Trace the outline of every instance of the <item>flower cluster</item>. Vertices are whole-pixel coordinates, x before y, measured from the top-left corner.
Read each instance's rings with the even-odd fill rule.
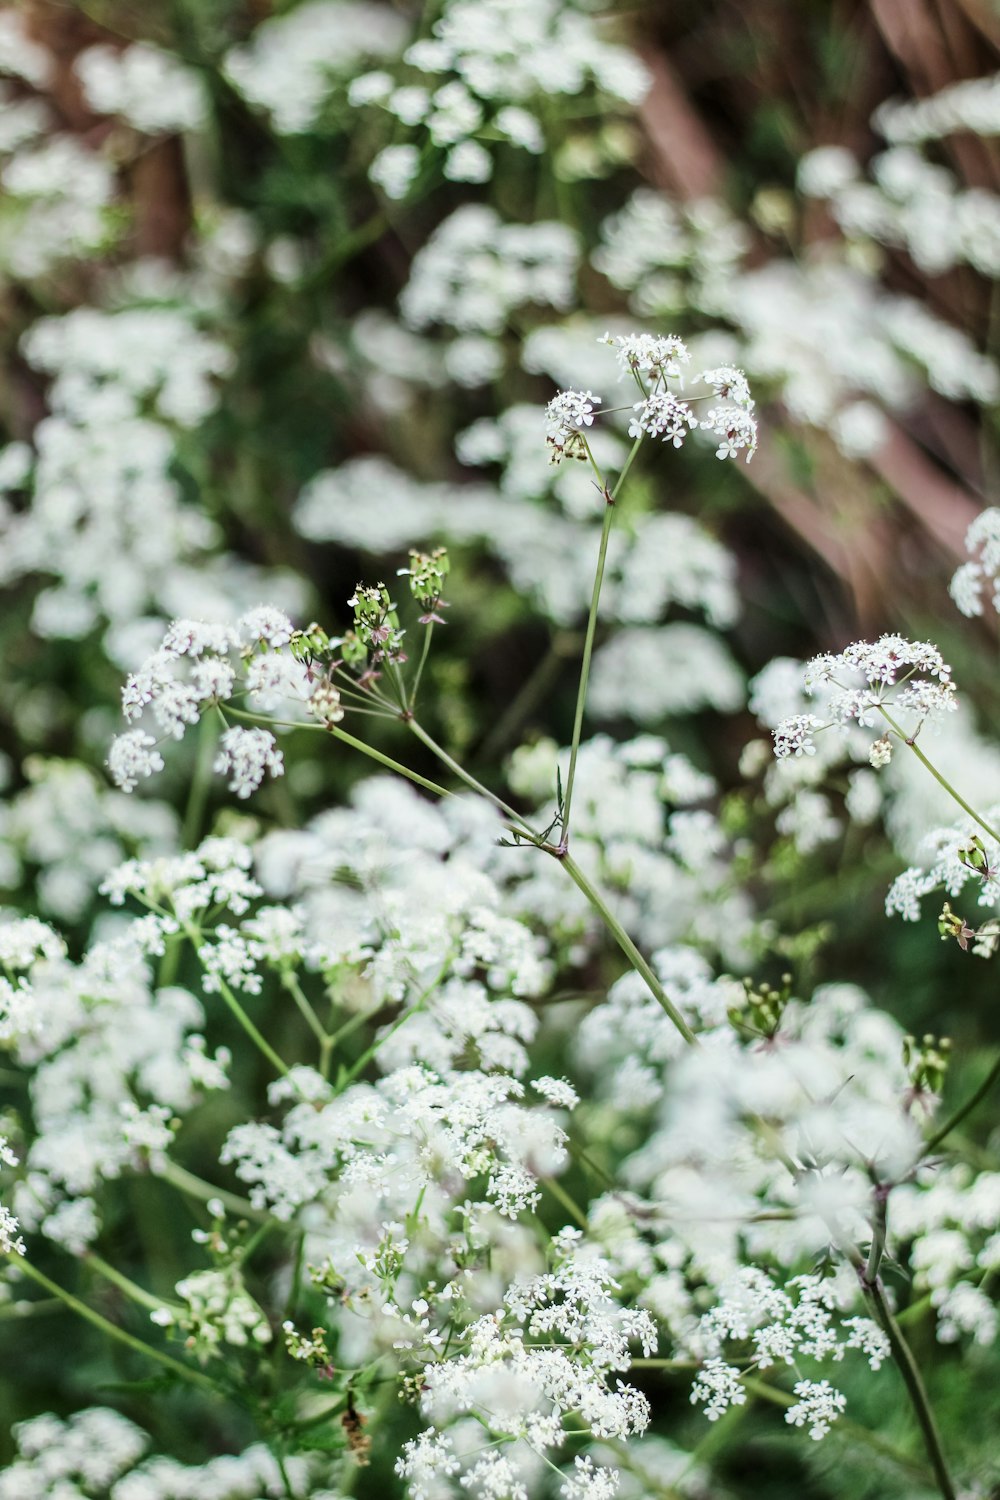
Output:
[[[702,372],[696,380],[711,386],[716,396],[726,404],[711,408],[706,417],[698,419],[689,400],[682,400],[666,383],[671,380],[683,381],[684,366],[690,362],[690,351],[678,336],[641,333],[624,336],[606,335],[599,341],[614,348],[623,376],[635,379],[645,395],[633,405],[627,433],[636,440],[646,434],[679,448],[692,429],[711,431],[719,441],[716,456],[723,460],[746,450],[748,462],[757,447],[757,426],[748,385],[743,371],[727,366]],[[599,399],[590,391],[560,391],[546,409],[548,439],[554,463],[566,456],[586,457],[586,448],[578,442],[582,428],[592,426]]]
[[[799,714],[782,721],[773,732],[776,757],[780,759],[815,754],[814,735],[819,729],[833,725],[843,729],[855,723],[864,729],[883,724],[887,727],[871,747],[872,764],[877,766],[889,759],[883,747],[889,734],[914,739],[925,723],[937,721],[957,709],[956,692],[949,667],[933,644],[909,641],[899,636],[885,634],[876,643],[856,642],[838,654],[827,653],[812,659],[804,666],[803,681],[807,693],[822,698],[823,718],[815,714]]]
[[[647,1356],[656,1349],[655,1327],[647,1314],[624,1309],[615,1300],[617,1285],[604,1261],[583,1255],[580,1231],[565,1228],[552,1238],[553,1269],[510,1288],[501,1307],[479,1319],[464,1332],[463,1351],[426,1366],[420,1405],[433,1424],[406,1445],[396,1467],[416,1496],[427,1492],[426,1486],[458,1475],[461,1488],[485,1494],[526,1494],[540,1454],[563,1447],[565,1419],[573,1417],[596,1437],[622,1440],[645,1429],[651,1412],[643,1394],[617,1379],[613,1390],[607,1377],[630,1367],[629,1344],[636,1341]],[[565,1496],[615,1495],[617,1487],[607,1469],[598,1471],[587,1457],[574,1464],[574,1479],[562,1488]],[[474,1418],[492,1439],[485,1457],[457,1442],[463,1419]]]

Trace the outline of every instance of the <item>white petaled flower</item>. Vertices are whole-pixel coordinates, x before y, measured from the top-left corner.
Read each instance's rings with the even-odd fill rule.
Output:
[[[994,608],[1000,611],[1000,508],[990,506],[975,518],[967,530],[965,542],[969,554],[980,554],[958,568],[951,581],[949,592],[958,609],[969,618],[983,615],[983,591],[986,584],[992,584],[992,601]]]
[[[164,765],[162,757],[155,748],[156,742],[153,736],[137,729],[119,735],[114,738],[109,749],[107,764],[113,781],[123,792],[131,792],[139,779],[146,778],[162,770]]]
[[[546,423],[549,435],[557,442],[563,441],[572,434],[592,425],[596,414],[595,407],[601,404],[601,398],[590,391],[560,391],[546,406]]]
[[[828,1381],[824,1380],[819,1382],[801,1381],[794,1386],[794,1394],[800,1398],[798,1402],[787,1410],[785,1417],[786,1422],[796,1427],[809,1426],[809,1437],[818,1442],[829,1432],[831,1424],[843,1413],[846,1406],[846,1397],[830,1385]]]
[[[606,333],[599,341],[615,349],[623,375],[636,374],[648,376],[655,382],[671,378],[682,379],[684,365],[690,362],[690,353],[683,341],[675,335],[662,336],[645,333],[617,336]]]
[[[704,1403],[707,1420],[715,1422],[731,1407],[746,1404],[747,1394],[740,1380],[739,1371],[720,1358],[710,1358],[704,1363],[692,1388],[690,1398],[692,1404]]]
[[[750,410],[734,404],[721,407],[713,407],[698,424],[701,429],[713,433],[720,441],[715,455],[721,459],[731,458],[746,450],[746,462],[750,461],[756,451],[758,438],[757,422]]]
[[[855,642],[839,654],[825,653],[807,662],[802,676],[806,694],[824,697],[825,719],[802,713],[781,721],[773,732],[776,758],[815,753],[811,735],[823,725],[835,725],[844,732],[854,723],[866,729],[885,721],[892,730],[896,714],[905,721],[900,730],[910,739],[928,722],[932,723],[957,709],[956,691],[949,666],[933,643],[912,641],[888,633],[875,642]],[[887,731],[875,743],[871,753],[873,765],[885,764]]]
[[[274,736],[263,728],[235,726],[226,730],[221,737],[219,751],[214,766],[216,772],[229,775],[229,789],[242,799],[248,798],[261,784],[267,772],[273,777],[282,776],[284,769],[282,754],[277,748]]]
[[[633,410],[636,414],[631,418],[628,430],[631,437],[636,438],[644,434],[659,438],[679,449],[690,430],[699,425],[690,407],[670,392],[655,392],[643,401],[635,404]]]
[[[815,755],[816,749],[813,739],[815,731],[823,727],[823,721],[813,714],[805,714],[788,717],[773,731],[775,756],[779,759]]]
[[[746,375],[742,370],[729,366],[724,366],[702,372],[696,379],[702,383],[711,386],[716,396],[747,412],[753,412],[755,404],[751,397]]]

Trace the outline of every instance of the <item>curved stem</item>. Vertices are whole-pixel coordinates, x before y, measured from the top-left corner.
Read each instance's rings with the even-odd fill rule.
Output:
[[[256,723],[294,730],[310,730],[328,734],[364,754],[395,773],[442,797],[452,795],[449,791],[424,777],[335,725],[277,720],[270,716],[237,709],[227,702],[226,710],[230,715]],[[398,719],[402,716],[397,712],[390,716]]]
[[[45,1275],[26,1260],[18,1258],[17,1269],[65,1304],[68,1308],[107,1336],[160,1364],[182,1379],[218,1394],[218,1386],[209,1376],[184,1364],[112,1323]]]
[[[969,1115],[988,1094],[1000,1078],[1000,1054],[981,1084],[969,1097],[930,1137],[925,1144],[924,1155],[932,1153],[957,1126]]]
[[[84,1262],[98,1274],[121,1290],[130,1300],[150,1311],[156,1311],[171,1305],[165,1300],[147,1291],[108,1263],[100,1256],[92,1252],[87,1252],[84,1257]],[[179,1305],[174,1303],[175,1308]]]
[[[909,737],[883,706],[879,704],[879,710],[886,721],[947,793],[992,839],[1000,843],[1000,832],[991,827],[959,793],[927,757],[913,738]]]
[[[206,1181],[167,1158],[154,1174],[158,1179],[167,1183],[184,1193],[206,1204],[217,1198],[228,1211],[244,1218],[271,1225],[277,1221],[265,1210],[256,1208],[250,1201]]]
[[[688,1044],[698,1045],[697,1038],[679,1010],[668,997],[656,975],[620,922],[607,905],[601,894],[569,855],[564,853],[560,861],[562,865],[597,913],[626,956],[645,981],[653,996]]]
[[[289,1066],[285,1063],[262,1034],[250,1018],[227,983],[218,977],[219,992],[225,1003],[240,1025],[264,1056],[280,1074],[286,1075],[291,1071]]]
[[[568,840],[577,761],[589,682],[589,676],[609,539],[614,517],[614,501],[605,489],[605,511],[597,563],[584,643],[570,751],[570,758],[562,810],[561,841],[564,845]]]

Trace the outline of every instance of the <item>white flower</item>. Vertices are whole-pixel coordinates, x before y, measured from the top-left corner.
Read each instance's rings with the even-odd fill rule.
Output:
[[[420,155],[418,149],[410,143],[386,146],[373,160],[369,169],[369,177],[393,202],[405,198],[418,173],[420,165]]]
[[[793,1389],[800,1400],[786,1411],[785,1422],[797,1427],[809,1424],[811,1438],[818,1442],[829,1432],[831,1424],[842,1414],[846,1406],[846,1397],[830,1385],[827,1380],[818,1382],[804,1381],[797,1382]]]
[[[637,414],[631,418],[628,431],[633,439],[645,433],[673,444],[678,449],[691,429],[699,425],[689,405],[669,392],[655,392],[643,401],[635,404],[632,410]]]
[[[230,776],[229,788],[241,798],[248,798],[261,784],[267,772],[273,777],[282,776],[284,769],[282,754],[277,748],[274,736],[268,731],[258,727],[247,728],[239,726],[227,729],[221,737],[219,752],[214,764],[215,771]]]
[[[122,734],[114,738],[109,749],[107,764],[113,781],[122,791],[131,792],[139,779],[148,777],[162,770],[164,765],[162,757],[155,748],[156,742],[153,736],[137,729]]]
[[[565,390],[558,393],[547,405],[545,416],[549,437],[561,444],[573,433],[594,425],[595,407],[601,404],[601,398],[590,391]]]

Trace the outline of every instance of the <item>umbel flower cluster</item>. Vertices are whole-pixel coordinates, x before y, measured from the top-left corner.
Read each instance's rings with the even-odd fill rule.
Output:
[[[873,767],[887,764],[892,752],[892,737],[914,741],[925,724],[939,722],[957,709],[956,691],[950,669],[935,646],[928,643],[915,643],[894,635],[884,635],[876,643],[857,642],[838,654],[825,654],[811,660],[805,667],[804,684],[807,694],[819,699],[824,714],[797,715],[782,721],[774,731],[775,754],[780,758],[815,755],[814,735],[820,730],[835,726],[845,730],[854,723],[864,729],[879,728],[881,733],[870,746],[869,757]]]
[[[644,434],[680,448],[692,430],[710,432],[718,441],[716,456],[721,459],[734,457],[745,450],[748,463],[757,447],[757,425],[754,415],[754,405],[744,372],[728,367],[707,370],[695,377],[694,383],[709,386],[718,403],[699,419],[691,403],[706,397],[681,398],[677,391],[683,388],[685,367],[690,361],[690,352],[680,337],[645,334],[615,336],[608,334],[600,341],[613,347],[620,367],[620,377],[636,383],[643,399],[631,404],[627,435],[639,441]],[[558,464],[564,457],[586,458],[585,430],[592,426],[603,401],[591,391],[562,390],[548,405],[546,415],[551,461]]]

